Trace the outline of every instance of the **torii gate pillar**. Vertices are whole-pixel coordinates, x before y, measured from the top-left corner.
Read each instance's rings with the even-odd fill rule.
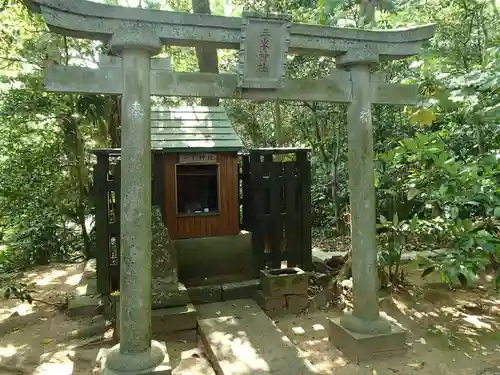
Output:
[[[120,318],[120,342],[109,351],[103,361],[102,374],[171,374],[168,355],[164,344],[152,340],[151,315],[152,294],[151,283],[152,274],[151,247],[151,181],[150,76],[151,56],[160,52],[162,45],[158,37],[151,31],[144,28],[140,30],[124,30],[115,32],[109,44],[110,48],[122,56],[122,83],[123,87],[121,137],[121,214],[120,223],[121,229]]]
[[[380,316],[378,298],[379,283],[377,269],[376,214],[376,206],[374,180],[374,164],[373,133],[371,107],[373,100],[374,86],[371,81],[377,78],[371,72],[371,68],[378,63],[379,57],[377,51],[367,48],[362,50],[351,50],[336,59],[337,68],[349,70],[351,74],[352,100],[348,105],[347,120],[348,144],[348,183],[350,198],[351,220],[352,275],[353,279],[353,312],[345,313],[341,318],[330,319],[329,328],[330,341],[340,349],[348,357],[359,360],[364,360],[405,350],[405,331],[395,326]]]

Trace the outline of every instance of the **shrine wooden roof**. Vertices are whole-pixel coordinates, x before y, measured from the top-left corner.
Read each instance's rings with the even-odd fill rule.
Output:
[[[181,152],[192,151],[196,152],[217,151],[238,151],[242,149],[243,145],[240,139],[234,130],[231,122],[224,108],[222,107],[206,107],[202,106],[190,107],[177,107],[173,108],[165,107],[153,106],[151,112],[151,146],[153,150],[161,150],[165,152]]]

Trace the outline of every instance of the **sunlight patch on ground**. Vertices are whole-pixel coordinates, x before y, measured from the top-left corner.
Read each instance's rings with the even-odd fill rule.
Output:
[[[41,354],[40,359],[41,365],[35,370],[34,375],[47,375],[51,374],[56,375],[72,375],[74,367],[73,361],[70,359],[75,356],[75,352],[71,350],[63,350],[63,351]]]
[[[298,335],[305,334],[305,330],[301,327],[292,327],[292,331],[296,334]]]
[[[323,325],[319,324],[313,324],[312,328],[313,328],[314,331],[318,331],[325,330],[325,327]]]
[[[68,273],[69,272],[65,270],[53,269],[48,272],[43,274],[38,277],[35,278],[35,284],[38,286],[42,286],[51,284],[57,279],[67,275]]]
[[[465,316],[463,319],[467,322],[472,324],[475,328],[480,329],[484,329],[488,330],[493,331],[492,325],[481,321],[479,317],[474,315],[470,315],[464,314]]]
[[[19,362],[19,358],[18,357],[20,352],[22,352],[27,349],[27,345],[23,345],[17,346],[10,344],[5,345],[7,346],[0,346],[0,364],[8,364],[13,365],[18,363]]]
[[[221,354],[217,357],[231,358],[229,365],[227,368],[230,373],[241,374],[252,374],[261,371],[270,371],[269,366],[265,360],[258,355],[254,347],[248,340],[245,332],[239,331],[238,333],[241,337],[232,337],[228,340],[227,336],[233,336],[227,334],[224,332],[215,332],[210,335],[210,341],[217,347],[217,351]],[[230,345],[224,344],[230,341]]]

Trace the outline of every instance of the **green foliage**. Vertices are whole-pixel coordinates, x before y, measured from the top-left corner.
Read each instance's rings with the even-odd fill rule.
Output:
[[[22,302],[27,302],[30,304],[34,301],[30,294],[28,288],[27,284],[18,282],[12,279],[5,280],[0,280],[0,286],[4,287],[4,296],[3,294],[4,299],[10,299],[14,298],[18,299]]]
[[[388,284],[401,281],[400,255],[406,250],[443,249],[438,256],[427,261],[425,274],[440,272],[445,281],[468,283],[486,269],[497,267],[500,259],[498,240],[500,229],[500,20],[498,8],[490,1],[375,1],[377,27],[387,29],[435,22],[438,26],[436,36],[425,47],[421,56],[406,60],[381,62],[380,66],[390,82],[419,84],[422,100],[416,107],[372,106],[376,157],[376,178],[379,260],[388,275]],[[105,49],[99,44],[50,34],[38,16],[30,15],[17,0],[2,1],[0,51],[0,171],[4,177],[0,183],[0,271],[70,257],[77,252],[89,257],[90,235],[86,224],[92,217],[90,194],[92,158],[87,150],[97,146],[119,145],[119,99],[103,96],[50,94],[43,91],[42,68],[47,57],[64,64],[95,64],[95,57]],[[349,229],[349,202],[347,160],[346,106],[337,104],[280,102],[281,116],[276,116],[275,103],[225,100],[221,102],[227,109],[246,147],[303,146],[312,148],[312,205],[314,234],[321,237],[347,234]],[[239,0],[230,4],[218,0],[211,3],[213,14],[240,15],[243,9],[289,12],[294,21],[337,26],[355,26],[363,16],[358,1],[321,0],[268,1],[264,0]],[[296,78],[319,78],[327,76],[335,65],[334,58],[296,55],[287,57],[287,75]],[[173,55],[174,71],[198,71],[195,48],[167,47],[166,52]],[[191,1],[142,0],[143,7],[191,12]],[[235,73],[238,69],[238,52],[218,50],[219,71]],[[199,99],[168,99],[173,103],[199,104]],[[282,117],[279,132],[276,117]],[[106,0],[114,5],[124,1]]]

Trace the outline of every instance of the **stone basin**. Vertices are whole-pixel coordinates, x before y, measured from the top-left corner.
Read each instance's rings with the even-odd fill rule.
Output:
[[[291,268],[269,269],[260,271],[260,276],[262,288],[264,294],[274,297],[290,295],[307,295],[308,282],[309,276],[302,269],[295,267]]]

